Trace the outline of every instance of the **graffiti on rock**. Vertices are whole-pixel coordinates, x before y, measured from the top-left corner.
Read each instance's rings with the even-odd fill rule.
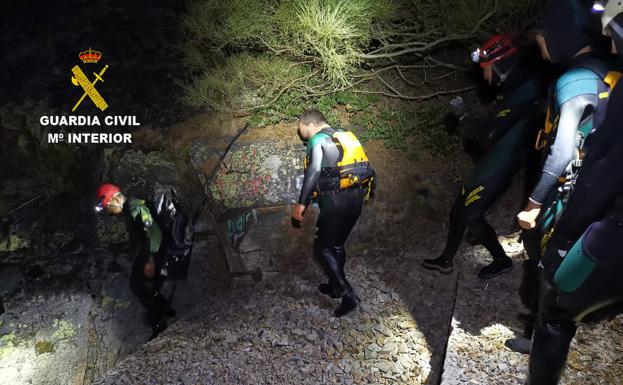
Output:
[[[234,250],[238,251],[241,242],[249,227],[253,224],[257,224],[257,210],[254,209],[238,216],[227,221],[227,237],[230,244]]]

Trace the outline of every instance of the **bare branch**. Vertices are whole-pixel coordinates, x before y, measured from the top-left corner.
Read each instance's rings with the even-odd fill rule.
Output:
[[[411,53],[425,53],[440,45],[453,41],[459,41],[473,38],[475,33],[478,31],[483,23],[493,16],[497,9],[497,0],[495,0],[493,9],[483,16],[480,19],[476,25],[469,33],[463,34],[457,34],[444,37],[428,43],[422,46],[407,48],[410,47],[409,43],[400,44],[394,45],[394,48],[404,48],[396,51],[386,53],[366,54],[358,53],[357,57],[364,59],[370,59],[391,58]],[[380,49],[374,50],[379,51]]]
[[[353,90],[354,93],[369,94],[374,94],[387,96],[393,98],[397,98],[406,100],[419,101],[429,99],[440,96],[466,92],[478,88],[477,86],[470,86],[457,89],[436,91],[432,93],[422,95],[414,96],[405,95],[401,93],[390,93],[382,91],[357,90]]]

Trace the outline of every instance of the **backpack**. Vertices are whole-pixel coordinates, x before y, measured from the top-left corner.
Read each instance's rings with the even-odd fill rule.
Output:
[[[160,274],[170,280],[183,280],[187,277],[190,259],[192,252],[194,237],[194,224],[205,204],[205,199],[199,210],[191,220],[181,208],[174,189],[171,189],[170,198],[166,193],[162,193],[156,200],[156,215],[157,221],[161,228],[163,236],[162,244],[160,251],[163,255],[163,262]]]

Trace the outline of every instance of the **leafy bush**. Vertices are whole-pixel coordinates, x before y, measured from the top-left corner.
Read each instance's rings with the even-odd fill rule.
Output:
[[[377,112],[367,111],[356,115],[351,119],[351,123],[358,136],[362,141],[375,140],[382,140],[386,147],[406,151],[412,152],[413,137],[417,136],[424,147],[434,155],[443,156],[455,151],[460,145],[460,133],[450,131],[444,124],[444,117],[450,112],[444,104],[429,104],[415,111],[395,110],[382,109]]]
[[[222,110],[258,110],[276,102],[281,97],[292,99],[306,98],[311,99],[330,93],[351,89],[372,92],[384,91],[386,95],[399,98],[417,98],[418,91],[401,71],[399,82],[411,90],[411,94],[402,93],[382,79],[383,71],[399,65],[420,63],[420,69],[405,70],[421,76],[422,68],[432,65],[425,58],[437,53],[453,41],[468,41],[502,30],[506,32],[519,31],[529,17],[540,10],[544,0],[529,0],[518,2],[506,0],[233,0],[225,2],[218,0],[191,0],[183,20],[189,41],[182,47],[185,62],[193,76],[186,88],[185,102],[192,106],[209,106]],[[446,63],[446,68],[452,68],[463,63]]]
[[[339,119],[334,110],[336,106],[343,106],[347,112],[353,113],[365,110],[372,106],[379,98],[375,95],[364,95],[356,94],[350,91],[343,91],[325,95],[310,100],[305,99],[301,93],[295,92],[288,93],[271,104],[263,108],[256,110],[252,116],[250,122],[251,126],[262,126],[279,123],[284,120],[291,121],[295,120],[308,108],[316,108],[322,112],[331,124],[337,124]]]

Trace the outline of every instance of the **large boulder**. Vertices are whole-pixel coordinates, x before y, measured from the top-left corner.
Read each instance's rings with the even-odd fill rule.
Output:
[[[286,205],[295,202],[298,197],[303,178],[303,168],[304,148],[301,143],[295,143],[288,141],[276,141],[269,138],[252,142],[248,141],[243,137],[232,146],[219,164],[219,159],[223,151],[200,142],[196,142],[191,149],[191,158],[207,193],[211,199],[215,213],[218,218],[231,211],[246,208]]]
[[[289,206],[297,201],[303,179],[303,162],[306,149],[297,135],[293,124],[285,124],[274,127],[249,129],[233,143],[225,155],[227,141],[195,141],[190,148],[191,161],[208,196],[217,222],[216,226],[227,258],[230,273],[250,273],[257,279],[260,275],[285,270],[288,262],[280,258],[296,247],[297,241],[301,236],[311,238],[312,230],[302,232],[292,227]]]

